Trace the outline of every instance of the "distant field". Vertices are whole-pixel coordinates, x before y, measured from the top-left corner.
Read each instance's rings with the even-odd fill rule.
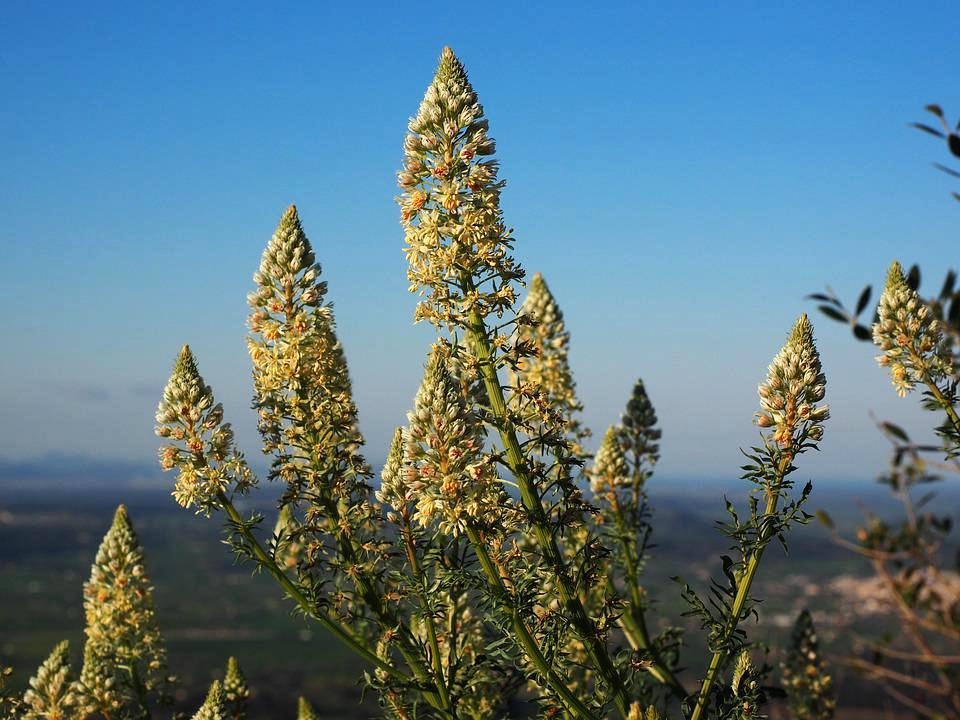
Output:
[[[185,707],[198,706],[207,685],[231,654],[239,658],[255,690],[254,717],[294,717],[296,695],[307,695],[325,718],[364,718],[378,715],[375,700],[362,701],[357,681],[364,666],[319,629],[291,614],[291,606],[267,577],[250,575],[249,567],[236,566],[228,549],[220,543],[220,523],[179,510],[163,491],[126,490],[121,493],[88,490],[74,493],[5,489],[0,511],[0,661],[15,667],[14,685],[21,687],[58,639],[69,638],[79,662],[83,622],[81,587],[117,501],[125,501],[144,545],[156,590],[157,611],[168,642],[172,670],[183,680],[179,701]],[[795,614],[806,605],[813,611],[828,652],[843,653],[855,631],[877,632],[883,621],[874,617],[858,617],[855,606],[830,585],[837,576],[846,576],[848,589],[868,570],[859,559],[833,545],[821,528],[811,525],[792,534],[790,558],[773,546],[761,572],[756,594],[764,599],[762,632],[751,635],[776,647],[787,638]],[[717,570],[715,558],[726,546],[711,524],[723,506],[720,492],[694,484],[654,485],[656,544],[647,572],[648,588],[660,612],[677,624],[685,624],[674,574],[702,587],[707,574]],[[848,525],[858,514],[853,498],[860,494],[871,507],[892,507],[878,490],[866,483],[853,490],[823,485],[811,505],[845,508],[835,516]],[[842,707],[850,712],[878,695],[837,667]],[[695,628],[688,636],[690,659],[701,655]],[[700,669],[692,666],[685,674],[689,684]],[[955,493],[944,500],[956,505]]]

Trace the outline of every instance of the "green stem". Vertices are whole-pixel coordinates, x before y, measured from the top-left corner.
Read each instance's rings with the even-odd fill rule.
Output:
[[[923,381],[940,404],[941,405],[958,434],[960,434],[960,416],[945,396],[937,384],[933,380],[927,364],[922,354],[909,350],[911,359],[915,367],[920,369]]]
[[[749,591],[758,569],[765,548],[772,535],[771,524],[764,524],[758,538],[756,549],[752,553],[745,569],[738,577],[737,590],[728,620],[720,642],[721,648],[714,653],[698,695],[697,703],[689,720],[698,720],[702,717],[721,666],[728,656],[725,646],[738,627],[745,606],[749,598]],[[787,452],[779,465],[774,481],[769,490],[763,519],[770,518],[775,511],[779,498],[781,485],[792,460],[792,453]]]
[[[467,535],[488,580],[498,598],[510,607],[513,626],[521,645],[529,658],[534,664],[552,689],[560,695],[570,711],[579,717],[590,719],[595,717],[591,712],[556,673],[546,659],[528,628],[518,609],[510,600],[509,594],[481,536],[471,524],[467,526]]]
[[[140,716],[140,720],[151,720],[151,714],[146,689],[135,664],[131,663],[127,668],[129,674],[131,679],[131,683],[136,693],[138,702],[142,711]]]
[[[615,702],[621,714],[626,717],[629,711],[630,700],[621,677],[609,656],[607,649],[585,609],[568,576],[568,569],[559,548],[524,457],[514,424],[508,415],[504,393],[492,357],[492,350],[484,321],[476,310],[472,310],[469,316],[468,333],[474,347],[493,416],[502,442],[505,446],[508,464],[519,486],[522,502],[529,515],[534,535],[554,573],[563,605],[575,630],[586,646],[597,673],[613,691]],[[474,286],[469,278],[464,278],[465,290],[472,291]]]
[[[640,591],[638,562],[629,539],[630,535],[620,502],[615,489],[611,489],[612,502],[620,543],[624,553],[626,578],[630,600],[628,611],[621,616],[620,621],[635,650],[641,650],[650,655],[652,663],[646,668],[659,682],[668,686],[673,694],[679,699],[685,699],[688,693],[668,666],[662,662],[658,651],[651,641],[643,610],[643,599]],[[639,499],[639,492],[634,495]]]
[[[416,591],[423,609],[427,616],[426,621],[428,640],[431,646],[435,680],[443,707],[452,711],[452,707],[444,676],[442,660],[434,623],[434,618],[427,594],[424,590],[424,576],[416,556],[416,550],[409,524],[402,529],[407,555],[414,575]]]
[[[398,645],[398,650],[418,681],[426,686],[430,684],[429,672],[415,652],[408,645],[408,628],[385,606],[380,595],[360,572],[347,573],[360,596],[376,616],[381,626],[390,629],[401,627],[404,632]],[[335,535],[338,548],[351,569],[356,570],[358,565],[357,556],[354,538],[342,528],[340,511],[336,500],[325,491],[319,498],[328,516],[339,530]],[[285,307],[284,312],[284,326],[289,331],[293,330],[292,319],[297,314],[297,308],[294,302],[294,287],[287,284],[284,288]],[[307,447],[297,447],[307,455],[313,470],[323,470],[323,466],[317,467],[318,461],[314,454],[314,448],[321,447],[326,443],[315,432],[308,435],[310,442]],[[424,697],[429,704],[436,709],[446,711],[449,706],[441,701],[434,692],[424,689]],[[295,391],[299,398],[302,387]]]
[[[941,405],[958,434],[960,434],[960,416],[945,396],[938,386],[934,382],[927,380],[926,384]]]
[[[398,646],[399,651],[419,682],[425,685],[433,684],[430,679],[430,673],[416,653],[406,646],[408,629],[395,614],[385,607],[380,596],[370,584],[362,573],[357,572],[349,574],[360,595],[376,616],[383,627],[390,629],[401,627],[404,632],[403,641]],[[337,544],[344,558],[351,567],[356,568],[358,564],[353,538],[342,529],[336,535]],[[321,499],[327,514],[339,528],[341,516],[336,503],[330,496]],[[446,711],[450,709],[449,700],[444,700],[432,691],[424,690],[425,700],[436,709]],[[438,691],[442,680],[438,681]]]
[[[379,669],[403,682],[411,683],[413,679],[378,656],[368,648],[363,643],[353,632],[328,614],[318,610],[313,604],[278,566],[249,529],[246,522],[223,492],[218,492],[217,499],[246,541],[258,563],[271,574],[291,599],[295,601],[304,614],[318,622],[357,654]]]

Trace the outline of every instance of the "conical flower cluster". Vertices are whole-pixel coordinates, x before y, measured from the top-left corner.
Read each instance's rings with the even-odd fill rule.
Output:
[[[217,504],[218,494],[227,490],[232,484],[235,490],[242,492],[255,482],[243,457],[233,446],[233,434],[230,424],[223,422],[223,406],[215,401],[212,390],[200,376],[195,359],[188,346],[184,346],[179,355],[157,411],[157,435],[172,441],[160,448],[160,461],[164,471],[176,468],[179,472],[173,494],[178,503],[187,508],[194,506],[207,510]]]
[[[325,305],[326,283],[319,280],[321,270],[295,208],[292,204],[284,213],[263,254],[259,270],[253,275],[257,288],[247,297],[252,310],[249,320],[248,348],[253,364],[255,392],[254,405],[259,414],[259,429],[264,439],[264,452],[278,452],[274,473],[293,487],[318,484],[331,485],[348,470],[352,474],[365,472],[365,464],[358,451],[362,443],[344,350],[336,335],[331,306]]]
[[[798,319],[788,340],[769,366],[767,380],[759,386],[761,410],[757,415],[757,425],[774,429],[773,438],[780,446],[787,447],[800,444],[807,439],[817,441],[822,437],[823,423],[829,416],[828,405],[818,405],[824,398],[826,380],[822,370],[819,354],[814,343],[812,327],[805,313]]]
[[[214,681],[210,688],[203,704],[196,714],[193,716],[192,720],[231,720],[227,710],[225,694],[222,686],[219,681]]]
[[[320,720],[320,718],[308,700],[301,696],[298,701],[298,709],[297,720]]]
[[[23,698],[25,713],[22,720],[68,720],[74,717],[74,711],[81,702],[72,682],[69,655],[69,642],[63,641],[56,646],[48,657],[41,665],[36,674],[29,682],[29,688]]]
[[[935,317],[931,309],[908,284],[899,263],[894,261],[889,270],[886,283],[878,308],[878,321],[873,327],[873,341],[884,353],[876,358],[881,366],[889,367],[893,385],[900,396],[904,397],[920,382],[937,382],[952,371],[953,361],[939,322]]]
[[[384,505],[394,509],[388,512],[388,519],[395,523],[399,520],[398,511],[402,516],[417,500],[417,495],[410,481],[410,474],[407,469],[404,461],[407,442],[403,428],[397,428],[388,453],[387,459],[381,474],[381,484],[376,493],[377,500]]]
[[[247,702],[250,696],[250,691],[245,677],[237,659],[231,656],[228,660],[223,686],[224,699],[228,717],[232,720],[244,720],[247,715]]]
[[[87,693],[101,695],[108,698],[115,692],[129,701],[138,695],[137,684],[148,692],[164,692],[166,681],[166,653],[154,611],[151,585],[144,563],[144,555],[125,508],[122,504],[116,511],[112,525],[99,547],[89,580],[84,584],[84,606],[86,618],[86,634],[85,659],[81,682]]]
[[[637,379],[617,431],[622,449],[633,466],[633,475],[642,482],[659,459],[659,442],[662,436],[661,430],[656,427],[658,420],[655,410],[648,396],[642,379]]]
[[[465,315],[475,310],[480,316],[501,313],[516,301],[512,282],[523,274],[509,253],[512,241],[502,218],[499,195],[504,184],[497,179],[498,163],[491,159],[496,145],[488,135],[488,122],[463,66],[450,49],[444,47],[434,79],[429,86],[416,116],[409,123],[409,133],[404,143],[405,163],[399,174],[401,217],[405,230],[411,289],[427,296],[417,307],[416,317],[439,325],[464,325]]]
[[[483,430],[479,421],[467,407],[459,380],[453,375],[446,348],[438,346],[432,351],[425,370],[424,378],[415,398],[413,411],[409,413],[404,462],[410,489],[416,496],[415,520],[425,527],[436,523],[443,532],[456,535],[464,532],[469,523],[483,528],[499,522],[503,493],[493,466],[483,452]]]
[[[811,615],[805,609],[798,617],[793,630],[790,647],[786,661],[782,666],[783,686],[787,693],[792,712],[798,720],[828,720],[833,717],[836,704],[832,680],[825,662],[819,653],[818,642]]]
[[[595,495],[614,492],[619,488],[630,486],[632,482],[629,469],[618,436],[616,428],[611,426],[608,430],[595,457],[592,469],[590,473],[591,481],[591,489]]]
[[[530,384],[534,391],[544,394],[548,406],[559,414],[567,432],[574,440],[579,441],[589,435],[575,416],[583,410],[583,406],[577,397],[573,376],[569,363],[570,334],[566,329],[562,312],[549,288],[540,273],[536,273],[531,280],[529,292],[521,307],[520,314],[525,319],[518,325],[515,341],[523,347],[524,355],[516,362],[521,381]]]

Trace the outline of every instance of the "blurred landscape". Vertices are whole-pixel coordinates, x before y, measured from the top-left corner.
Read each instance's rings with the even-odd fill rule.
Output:
[[[362,699],[362,663],[322,631],[291,612],[291,605],[267,576],[251,576],[248,567],[235,565],[229,549],[221,544],[221,522],[180,510],[166,493],[164,482],[144,476],[139,482],[64,483],[63,478],[37,477],[15,480],[6,467],[0,509],[0,663],[14,666],[13,686],[21,688],[58,639],[69,638],[77,663],[82,649],[82,586],[117,502],[126,503],[146,551],[159,619],[168,643],[171,669],[181,678],[178,707],[198,706],[210,681],[222,672],[227,656],[237,655],[253,688],[252,717],[294,717],[296,695],[307,695],[324,718],[364,718],[378,715],[374,698]],[[749,636],[777,648],[787,643],[796,613],[807,606],[814,614],[823,647],[829,657],[848,654],[859,633],[873,635],[895,629],[870,583],[867,562],[839,547],[815,521],[790,535],[790,557],[772,545],[755,591],[762,599],[762,628],[748,623]],[[685,610],[672,577],[678,575],[702,589],[711,573],[719,573],[717,558],[725,542],[712,526],[722,511],[724,490],[735,500],[746,493],[742,484],[654,479],[650,488],[654,511],[654,549],[646,573],[646,586],[656,605],[653,624],[690,625],[684,657],[699,657],[699,631],[680,614]],[[865,481],[854,483],[818,482],[809,510],[827,507],[839,527],[849,533],[862,516],[860,505],[895,518],[898,507],[880,485]],[[902,717],[886,706],[883,694],[834,661],[833,668],[840,694],[839,718]],[[941,509],[956,510],[960,495],[943,485],[938,496]],[[274,513],[267,489],[255,494],[269,526]],[[702,668],[688,667],[683,675],[689,685]],[[780,658],[774,650],[768,660],[775,665]],[[132,467],[115,471],[133,473]]]

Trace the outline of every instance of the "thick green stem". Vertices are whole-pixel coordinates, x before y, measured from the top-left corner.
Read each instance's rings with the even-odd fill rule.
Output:
[[[639,583],[638,561],[630,541],[631,535],[616,490],[611,489],[611,502],[620,542],[624,554],[626,581],[630,598],[630,605],[627,612],[620,616],[620,622],[634,649],[643,651],[651,657],[651,663],[647,669],[659,682],[668,686],[673,694],[679,699],[685,699],[688,693],[671,670],[661,659],[658,651],[651,641],[643,610],[643,600]]]
[[[505,446],[508,465],[518,483],[522,502],[529,516],[534,535],[555,576],[563,605],[576,632],[587,647],[593,666],[612,691],[619,711],[625,718],[629,710],[630,700],[619,673],[613,663],[595,625],[588,615],[568,575],[568,569],[558,546],[522,451],[515,426],[507,411],[505,397],[492,356],[492,350],[484,320],[474,309],[469,316],[468,334],[475,350],[490,406],[501,440]],[[466,289],[473,290],[472,282],[466,279]]]
[[[221,491],[216,498],[245,540],[258,563],[269,572],[292,600],[300,607],[304,614],[318,622],[357,654],[379,669],[404,682],[412,682],[412,678],[382,659],[364,645],[362,641],[349,629],[328,614],[317,609],[313,604],[278,566],[249,529],[246,522],[226,495]]]
[[[556,673],[546,659],[528,628],[518,609],[510,600],[509,595],[495,564],[489,554],[483,539],[474,527],[468,526],[467,535],[490,585],[499,599],[510,607],[513,626],[521,645],[528,657],[545,679],[550,687],[562,698],[569,711],[577,716],[588,720],[595,717],[591,712]]]
[[[728,656],[728,652],[725,648],[727,643],[736,631],[748,599],[751,586],[758,569],[765,548],[772,535],[772,525],[764,522],[758,538],[756,548],[750,557],[744,570],[737,579],[737,590],[721,642],[721,648],[714,653],[698,695],[697,702],[689,720],[700,720],[706,709],[707,703],[721,666]],[[788,452],[781,461],[773,483],[770,487],[762,522],[772,517],[778,503],[781,485],[792,460],[792,454]]]

